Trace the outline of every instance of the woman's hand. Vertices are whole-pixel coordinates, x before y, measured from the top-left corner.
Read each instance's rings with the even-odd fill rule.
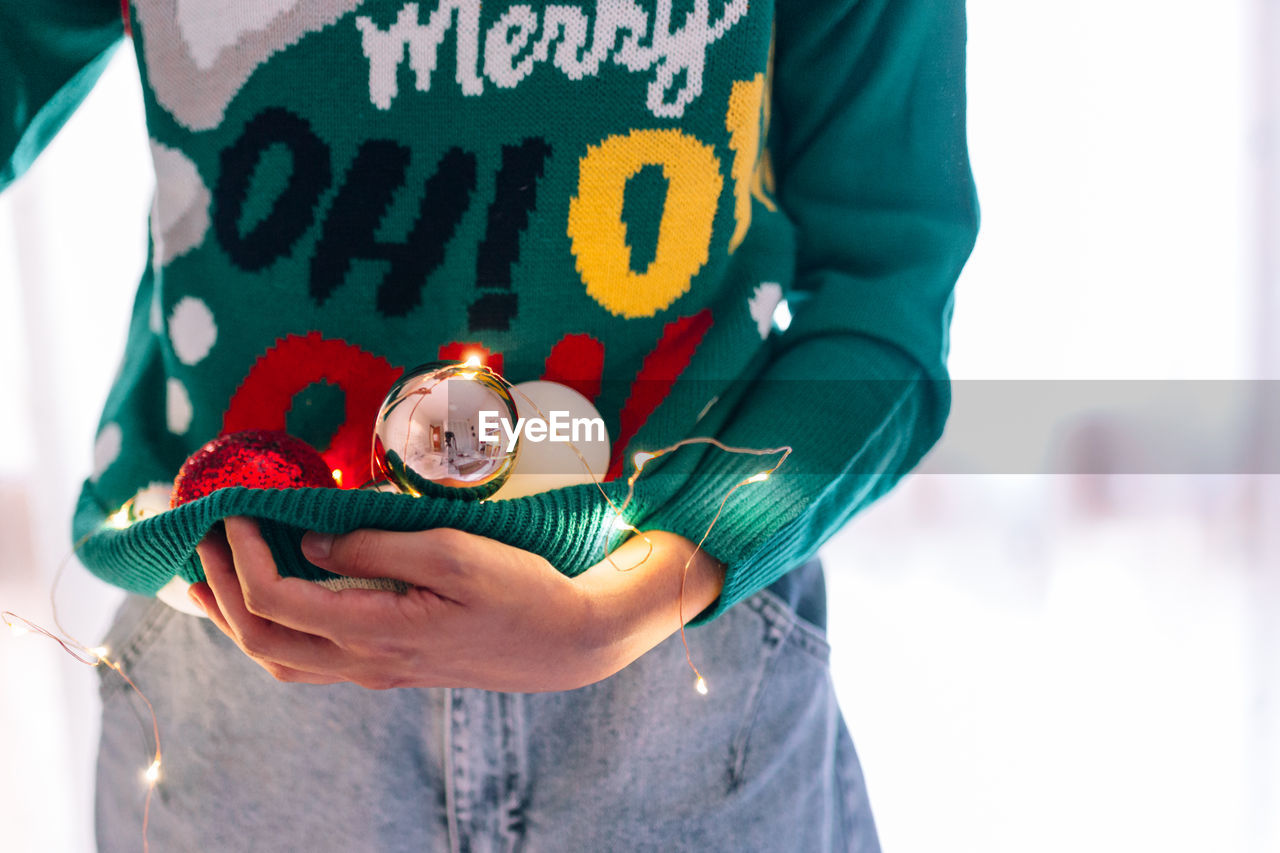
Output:
[[[225,521],[225,536],[212,534],[198,547],[208,583],[193,584],[190,595],[240,648],[279,680],[323,684],[347,681],[378,689],[402,686],[463,686],[522,692],[573,689],[612,675],[679,628],[681,574],[694,546],[674,533],[650,532],[653,552],[637,537],[614,551],[613,564],[633,570],[622,573],[605,560],[573,580],[565,577],[539,555],[452,528],[408,533],[362,530],[335,537],[309,533],[303,540],[304,555],[317,565],[344,576],[400,579],[410,586],[408,594],[366,589],[331,590],[303,579],[280,577],[270,551],[252,519],[232,518]],[[692,618],[719,595],[724,569],[700,551],[691,562],[685,590],[684,619]]]

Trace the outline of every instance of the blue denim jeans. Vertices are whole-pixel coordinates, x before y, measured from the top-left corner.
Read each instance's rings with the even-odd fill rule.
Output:
[[[403,689],[373,692],[350,684],[322,686],[278,683],[244,655],[210,621],[182,614],[153,599],[130,596],[122,606],[105,641],[156,708],[163,747],[163,771],[151,804],[149,838],[152,851],[456,851],[879,851],[879,847],[858,761],[836,703],[828,666],[821,568],[815,562],[794,571],[784,583],[744,601],[716,621],[688,632],[691,649],[711,688],[707,697],[695,693],[678,634],[605,681],[571,692],[511,695],[472,689]],[[149,717],[134,693],[105,668],[102,673],[103,724],[98,763],[96,831],[102,853],[140,850],[145,786],[141,774],[151,756]]]

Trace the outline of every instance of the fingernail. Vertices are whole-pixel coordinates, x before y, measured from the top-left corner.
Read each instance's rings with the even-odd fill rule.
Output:
[[[207,613],[207,609],[202,601],[198,596],[194,589],[189,587],[188,590],[188,594],[191,599],[202,611]]]
[[[314,532],[307,532],[303,537],[301,545],[304,555],[311,559],[325,559],[330,555],[334,539],[334,535]]]

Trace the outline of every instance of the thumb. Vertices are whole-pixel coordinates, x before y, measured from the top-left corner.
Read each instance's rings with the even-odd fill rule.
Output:
[[[399,532],[368,529],[361,529],[342,535],[307,532],[301,542],[303,555],[317,566],[345,576],[368,578],[395,578],[416,586],[423,586],[446,596],[458,585],[461,555],[456,542],[450,544],[454,531],[441,529],[413,532]]]

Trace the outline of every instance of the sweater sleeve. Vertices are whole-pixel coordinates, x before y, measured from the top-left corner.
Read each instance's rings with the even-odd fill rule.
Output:
[[[17,179],[31,164],[65,122],[98,79],[121,38],[124,29],[118,0],[0,0],[0,191]]]
[[[739,489],[726,505],[703,548],[728,566],[722,595],[697,621],[708,621],[810,557],[848,518],[886,492],[916,464],[940,436],[951,403],[946,360],[954,284],[975,242],[978,213],[965,139],[965,20],[962,0],[778,0],[770,148],[775,164],[777,201],[796,227],[798,254],[795,282],[788,298],[794,320],[784,333],[774,336],[714,435],[726,444],[747,447],[791,446],[794,452],[777,474]],[[767,458],[702,452],[680,496],[659,507],[641,527],[672,530],[698,542],[731,487],[772,464]]]

